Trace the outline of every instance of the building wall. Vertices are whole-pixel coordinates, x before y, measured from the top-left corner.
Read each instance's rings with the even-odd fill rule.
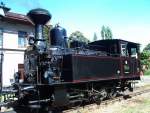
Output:
[[[7,86],[10,85],[10,79],[13,79],[14,73],[18,71],[18,64],[22,64],[23,62],[23,57],[24,59],[23,55],[24,57],[24,52],[10,51],[6,51],[4,52],[3,67],[3,77],[2,82],[3,80],[3,86]]]
[[[28,33],[30,33],[34,31],[34,30],[33,26],[26,25],[15,23],[0,21],[0,28],[3,29],[3,56],[4,54],[2,69],[2,76],[3,86],[7,86],[10,85],[10,79],[13,79],[14,73],[18,71],[18,64],[22,63],[24,62],[23,58],[24,60],[24,53],[25,47],[21,48],[18,45],[18,31],[24,31]]]

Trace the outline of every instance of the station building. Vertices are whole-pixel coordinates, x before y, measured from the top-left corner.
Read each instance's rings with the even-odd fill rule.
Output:
[[[10,80],[13,79],[14,73],[18,71],[18,64],[23,64],[24,60],[24,51],[27,45],[27,35],[34,32],[34,26],[30,20],[28,19],[26,15],[18,14],[19,13],[14,13],[9,10],[11,9],[4,6],[5,5],[0,5],[0,85],[7,86],[11,84]]]

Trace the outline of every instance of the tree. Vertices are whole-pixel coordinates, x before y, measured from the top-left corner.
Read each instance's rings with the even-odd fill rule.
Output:
[[[52,25],[45,25],[43,29],[43,33],[44,37],[46,40],[47,44],[51,43],[50,42],[50,30],[52,29]]]
[[[108,27],[106,28],[106,32],[107,36],[106,39],[112,39],[112,32],[110,28]]]
[[[150,51],[150,43],[142,50],[145,51]]]
[[[98,38],[95,32],[94,34],[93,41],[96,41]]]
[[[140,55],[140,59],[142,67],[144,71],[148,69],[150,65],[150,51],[148,51],[144,50]]]
[[[69,36],[68,41],[71,42],[76,40],[77,41],[88,43],[90,41],[83,35],[84,34],[79,31],[76,31],[74,32]]]
[[[111,29],[107,26],[108,27],[102,26],[101,31],[101,36],[103,40],[106,39],[112,39],[113,37]]]
[[[143,50],[143,51],[140,55],[140,59],[142,67],[144,71],[148,69],[149,69],[150,65],[150,42]]]
[[[101,32],[101,36],[104,41],[105,38],[105,26],[102,26]]]

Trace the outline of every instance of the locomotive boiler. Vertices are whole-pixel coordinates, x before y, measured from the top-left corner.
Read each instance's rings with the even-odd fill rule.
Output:
[[[89,43],[83,46],[76,44],[70,48],[68,47],[67,40],[66,30],[57,24],[50,32],[51,41],[51,45],[47,45],[43,33],[43,27],[51,18],[51,14],[47,10],[38,8],[30,11],[27,15],[35,25],[35,37],[30,37],[29,42],[30,46],[25,50],[24,59],[24,71],[23,78],[24,78],[22,82],[19,81],[21,75],[19,72],[15,74],[15,82],[13,85],[17,99],[13,107],[15,111],[19,113],[22,108],[28,108],[29,112],[33,112],[35,110],[42,110],[42,113],[47,111],[52,108],[57,108],[69,106],[80,105],[86,102],[92,103],[94,102],[98,103],[103,100],[107,98],[111,98],[116,96],[118,92],[122,92],[128,89],[132,92],[134,81],[140,79],[140,73],[139,50],[139,44],[118,39],[106,40],[101,40]]]

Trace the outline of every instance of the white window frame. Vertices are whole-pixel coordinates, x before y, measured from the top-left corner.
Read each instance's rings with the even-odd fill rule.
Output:
[[[26,31],[18,31],[18,46],[19,48],[25,48],[27,44],[27,32]],[[22,32],[22,35],[21,32]],[[22,41],[22,42],[21,41]],[[21,42],[21,43],[20,42]]]

